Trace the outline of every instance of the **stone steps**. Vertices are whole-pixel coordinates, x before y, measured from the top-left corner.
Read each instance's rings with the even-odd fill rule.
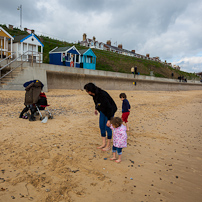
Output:
[[[1,86],[8,84],[6,83],[10,82],[20,74],[25,68],[17,67],[16,69],[11,72],[3,78],[0,80],[0,85],[3,85]],[[8,68],[7,70],[5,70],[1,72],[1,76],[2,76],[9,72]]]

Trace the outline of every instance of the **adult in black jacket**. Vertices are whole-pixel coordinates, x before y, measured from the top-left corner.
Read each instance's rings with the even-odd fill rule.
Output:
[[[93,83],[89,83],[85,85],[84,88],[88,94],[92,96],[95,104],[95,114],[97,115],[99,111],[100,115],[99,120],[99,125],[101,133],[102,141],[102,145],[96,148],[106,151],[110,150],[110,146],[112,137],[112,132],[110,128],[110,120],[114,115],[117,110],[117,107],[114,101],[108,93],[95,85]],[[106,131],[107,133],[107,143],[106,140]]]

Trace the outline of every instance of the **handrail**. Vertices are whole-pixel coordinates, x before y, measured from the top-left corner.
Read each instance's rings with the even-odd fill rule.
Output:
[[[13,69],[12,69],[1,77],[0,76],[0,80],[6,76],[14,70],[21,65],[23,65],[21,64],[25,61],[21,61],[23,62],[17,66]]]
[[[38,53],[39,54],[39,52],[36,52],[36,51],[31,51],[29,50],[23,53],[23,55],[21,55],[16,58],[9,63],[4,66],[2,68],[0,68],[0,70],[4,69],[6,67],[13,63],[13,62],[16,61],[18,58],[22,58],[23,56],[27,56],[27,54],[26,53],[32,52],[32,55],[33,55],[33,53]],[[4,59],[0,61],[0,62],[3,61]],[[24,60],[23,62],[25,62]],[[41,53],[42,54],[42,53]],[[5,58],[6,59],[6,58]],[[32,59],[33,60],[33,59]],[[22,61],[22,60],[21,61]]]
[[[0,71],[11,64],[12,63],[18,59],[19,58],[16,58],[10,62],[1,68],[0,67]]]
[[[0,67],[0,71],[14,62],[19,58],[23,56],[20,56],[16,58],[1,68]],[[27,50],[23,55],[28,52]]]
[[[0,79],[0,80],[9,74],[18,67],[23,64],[24,61],[21,61],[21,63],[19,65],[12,69],[8,72],[2,76],[0,75],[1,76]],[[22,55],[18,57],[13,60],[12,61],[1,68],[0,67],[0,71],[8,66],[14,62],[19,58],[23,56]],[[23,55],[28,52],[27,50]]]
[[[10,57],[16,52],[12,53],[10,54],[12,55],[10,55],[5,58],[1,60],[0,59],[0,63],[7,59],[9,59],[9,57]]]
[[[6,76],[14,70],[28,60],[24,61],[22,59],[23,56],[27,56],[28,54],[26,53],[32,52],[32,66],[33,64],[33,53],[35,53],[39,54],[41,52],[31,51],[29,50],[25,52],[24,53],[13,60],[1,68],[0,67],[0,71],[7,67],[8,66],[13,63],[19,58],[21,58],[20,64],[15,67],[8,72],[2,76],[1,75],[0,73],[0,80]],[[41,54],[43,54],[42,52]]]

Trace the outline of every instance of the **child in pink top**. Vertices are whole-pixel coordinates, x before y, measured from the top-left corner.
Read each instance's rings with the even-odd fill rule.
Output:
[[[121,118],[117,117],[113,117],[111,120],[111,128],[113,132],[113,149],[112,147],[113,157],[109,159],[112,160],[116,160],[114,161],[118,163],[121,162],[122,150],[122,148],[127,147],[127,139],[126,126],[125,126],[122,124],[123,122]],[[116,150],[118,154],[118,160],[116,157]]]

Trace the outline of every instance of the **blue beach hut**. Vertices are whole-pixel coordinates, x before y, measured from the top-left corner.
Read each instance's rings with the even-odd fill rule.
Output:
[[[90,49],[85,49],[83,50],[79,50],[80,54],[80,67],[86,69],[91,69],[95,70],[96,68],[96,56],[92,50]]]
[[[77,47],[73,46],[71,47],[57,47],[49,52],[49,62],[50,64],[61,65],[76,67],[80,68],[80,52],[75,48]],[[63,54],[65,58],[65,62],[63,64]]]
[[[71,46],[73,47],[57,47],[49,52],[49,63],[51,64],[58,65],[62,65],[72,67],[82,68],[87,69],[91,69],[95,70],[96,68],[96,56],[92,50],[90,49],[77,50],[75,46]]]

